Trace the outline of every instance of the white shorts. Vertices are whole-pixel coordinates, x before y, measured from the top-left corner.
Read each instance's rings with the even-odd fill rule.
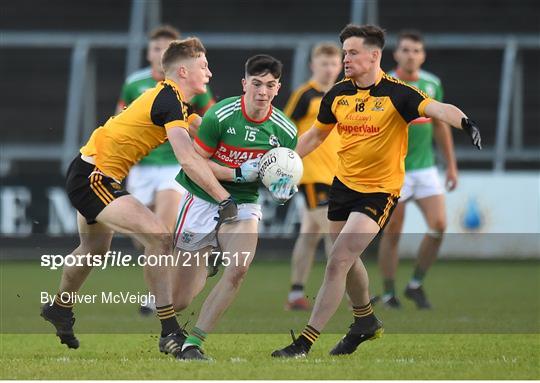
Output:
[[[194,195],[188,192],[184,194],[179,207],[179,212],[174,237],[174,246],[187,251],[194,251],[199,250],[207,246],[218,247],[215,229],[218,218],[218,204],[209,202]],[[261,205],[254,203],[238,204],[238,214],[237,221],[252,219],[259,221],[262,219],[262,214]]]
[[[157,192],[165,190],[174,190],[182,194],[186,191],[175,179],[181,168],[180,165],[136,165],[131,168],[127,181],[126,189],[130,193],[138,200],[146,206],[154,204],[155,195]]]
[[[428,168],[409,171],[405,173],[404,183],[401,190],[401,196],[399,202],[405,202],[411,198],[416,200],[436,195],[444,194],[444,190],[439,179],[439,176],[436,167],[430,167]]]

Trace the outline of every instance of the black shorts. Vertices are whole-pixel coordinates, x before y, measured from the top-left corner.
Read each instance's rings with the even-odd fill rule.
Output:
[[[364,193],[353,190],[345,185],[335,176],[329,195],[328,220],[333,221],[346,221],[351,212],[359,212],[365,214],[371,218],[383,229],[390,217],[397,203],[399,197],[393,194],[380,192],[372,193]]]
[[[73,160],[68,169],[66,177],[66,191],[72,205],[85,217],[88,224],[92,224],[96,223],[96,217],[105,207],[115,199],[125,195],[129,194],[122,186],[119,182],[105,175],[94,165],[82,160],[80,155]]]
[[[307,205],[309,209],[313,209],[319,207],[327,206],[329,197],[330,185],[325,184],[321,183],[311,183],[307,184],[303,184],[299,185],[299,191],[304,195]]]

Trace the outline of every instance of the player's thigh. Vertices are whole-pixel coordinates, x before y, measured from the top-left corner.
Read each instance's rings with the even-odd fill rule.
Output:
[[[312,209],[308,208],[304,211],[300,228],[300,232],[303,233],[315,234],[328,232],[328,220],[326,216],[327,212],[327,207],[317,207]]]
[[[182,198],[182,194],[175,190],[171,189],[165,189],[157,192],[154,202],[154,211],[157,216],[166,226],[171,233],[174,229],[174,226],[177,218],[178,212],[178,207]]]
[[[318,224],[319,228],[319,233],[321,233],[325,234],[329,233],[329,221],[327,217],[327,213],[328,209],[327,206],[321,206],[323,207],[318,207],[312,210],[311,213],[311,219]]]
[[[351,256],[355,257],[361,254],[377,234],[379,232],[380,228],[375,220],[363,213],[355,212],[351,212],[346,222],[336,240],[334,244],[334,248],[331,257],[340,256],[347,257]]]
[[[446,227],[445,194],[440,194],[422,198],[415,201],[423,214],[427,224],[430,229],[438,231],[445,231]]]
[[[400,234],[402,231],[404,221],[405,213],[406,202],[397,203],[391,215],[387,224],[384,229],[384,234]]]
[[[104,254],[109,250],[113,235],[113,230],[102,223],[96,222],[92,224],[88,224],[86,219],[77,211],[77,221],[78,229],[81,245],[81,251],[89,252],[92,254]]]
[[[225,265],[228,263],[233,266],[244,267],[249,267],[253,259],[258,241],[258,219],[244,219],[223,225],[220,229],[218,236]],[[225,258],[231,258],[229,263]]]
[[[156,237],[160,237],[164,241],[170,238],[170,234],[165,226],[159,220],[156,215],[140,202],[131,195],[126,195],[116,199],[107,205],[97,216],[96,220],[106,225],[115,231],[131,235],[147,246],[149,241],[153,241]]]
[[[332,242],[335,242],[341,231],[345,225],[347,221],[345,220],[343,221],[329,221],[329,231]]]

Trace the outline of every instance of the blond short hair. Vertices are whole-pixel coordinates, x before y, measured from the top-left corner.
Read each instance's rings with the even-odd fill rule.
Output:
[[[167,74],[177,62],[188,59],[199,57],[207,52],[201,41],[195,37],[191,37],[183,40],[175,40],[171,42],[162,57],[162,63],[163,71]]]
[[[162,25],[152,30],[149,34],[149,40],[155,40],[163,38],[172,40],[176,40],[180,39],[180,34],[179,30],[169,25]]]
[[[312,48],[311,53],[311,60],[321,55],[334,56],[341,56],[341,48],[336,44],[332,42],[322,42],[317,44]]]

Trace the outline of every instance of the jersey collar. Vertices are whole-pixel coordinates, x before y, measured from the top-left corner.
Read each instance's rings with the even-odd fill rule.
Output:
[[[351,80],[357,89],[364,90],[368,90],[378,85],[383,77],[384,73],[384,71],[380,69],[375,82],[375,83],[367,87],[360,87],[351,77]]]
[[[244,117],[248,121],[256,124],[260,124],[268,120],[270,117],[273,111],[273,107],[271,104],[267,114],[263,119],[259,120],[254,120],[249,117],[245,108],[245,104],[244,97],[242,94],[241,99],[241,110]]]
[[[179,95],[181,99],[181,100],[185,100],[184,96],[177,83],[170,79],[165,79],[163,82],[163,83],[171,86]]]

